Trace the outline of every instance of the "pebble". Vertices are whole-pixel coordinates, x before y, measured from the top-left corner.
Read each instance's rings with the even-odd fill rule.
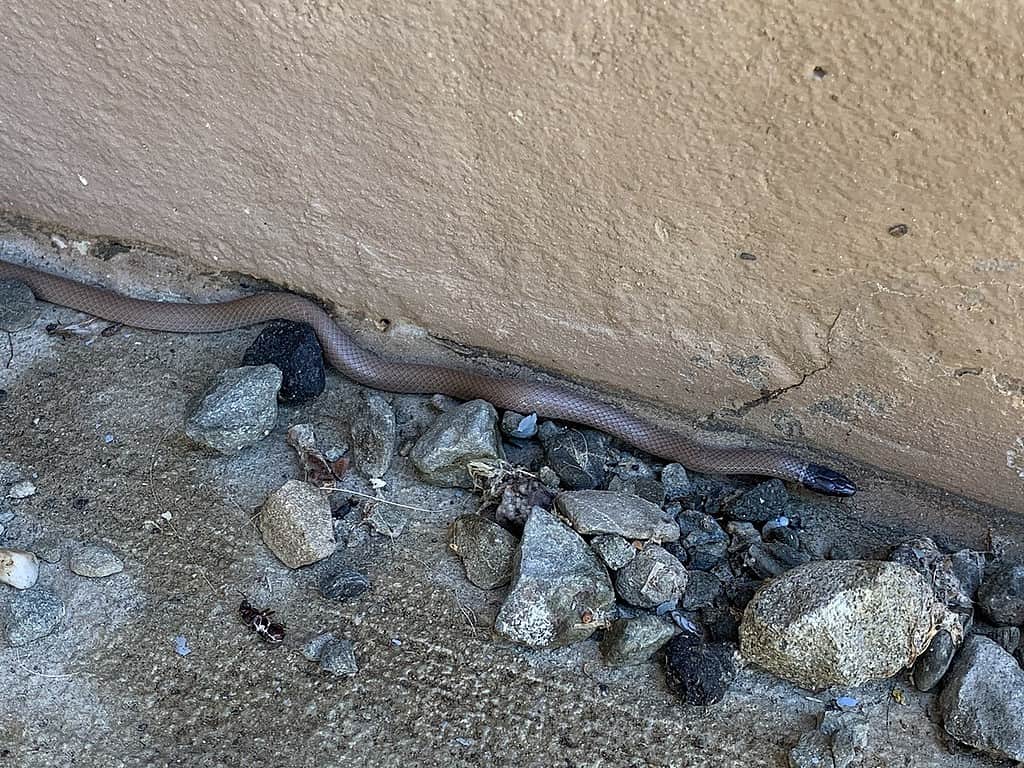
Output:
[[[277,395],[279,402],[295,405],[309,402],[317,397],[324,391],[326,382],[324,361],[320,345],[315,333],[310,325],[288,321],[278,321],[265,326],[244,354],[242,361],[242,366],[259,366],[271,364],[278,368],[282,374],[280,389]]]
[[[531,647],[559,647],[587,638],[597,629],[607,625],[613,613],[615,596],[608,574],[594,552],[579,535],[548,512],[537,507],[527,519],[520,544],[520,552],[515,562],[512,585],[495,621],[496,632],[513,641]]]
[[[665,466],[661,473],[661,482],[665,492],[665,499],[670,502],[682,500],[688,496],[692,488],[690,479],[685,468],[677,463],[672,463]]]
[[[351,641],[337,637],[332,633],[325,633],[311,639],[301,650],[306,660],[318,662],[322,669],[336,675],[349,677],[355,675],[358,671],[358,667]]]
[[[730,518],[734,520],[763,523],[775,518],[786,515],[792,501],[783,481],[774,479],[758,485],[743,494],[727,513]]]
[[[36,493],[36,488],[32,482],[27,480],[24,480],[13,483],[8,490],[7,496],[11,499],[19,500],[31,497]]]
[[[665,653],[666,681],[670,690],[681,698],[684,703],[697,706],[706,706],[720,702],[735,676],[734,647],[726,643],[708,643],[698,636],[679,634],[669,641]]]
[[[455,518],[449,529],[449,546],[462,560],[468,580],[481,589],[496,589],[508,584],[512,577],[513,563],[519,542],[509,531],[479,515],[469,514]]]
[[[37,309],[33,293],[27,284],[16,280],[0,280],[0,331],[7,332],[14,332],[25,328],[35,320]]]
[[[573,490],[595,489],[604,484],[610,459],[609,451],[611,443],[609,436],[595,430],[559,427],[551,422],[544,422],[538,432],[544,449],[546,461],[566,488]]]
[[[931,641],[927,649],[914,663],[912,674],[912,681],[917,689],[926,692],[936,687],[948,670],[954,658],[957,648],[950,633],[945,630],[940,630]]]
[[[565,491],[555,498],[557,508],[579,533],[584,535],[605,534],[614,534],[630,540],[652,540],[658,542],[673,541],[679,538],[680,532],[679,527],[658,505],[631,494],[609,491],[589,490]]]
[[[983,614],[995,625],[1024,625],[1024,565],[1003,565],[988,573],[978,590],[978,604]]]
[[[525,477],[506,486],[502,492],[501,498],[495,513],[495,519],[501,523],[507,523],[515,530],[521,530],[522,526],[533,508],[537,506],[550,510],[554,500],[554,493],[545,485],[537,479],[530,477]]]
[[[279,559],[290,568],[296,568],[316,562],[332,554],[336,549],[330,505],[326,496],[313,485],[300,480],[290,480],[268,496],[260,511],[260,528],[264,542]]]
[[[8,549],[0,548],[0,582],[20,590],[28,589],[35,585],[38,579],[39,571],[39,561],[34,553],[15,549]]]
[[[38,588],[10,594],[0,605],[0,633],[10,646],[23,646],[51,634],[65,617],[66,609],[64,602],[55,594],[47,589]]]
[[[600,649],[605,662],[609,666],[618,667],[642,664],[646,662],[672,638],[676,630],[675,625],[670,621],[658,616],[644,613],[629,619],[618,619],[605,631],[600,644]]]
[[[536,436],[538,429],[538,423],[537,414],[533,413],[525,416],[511,411],[505,411],[501,420],[501,429],[502,433],[512,438],[520,440],[526,440]]]
[[[369,578],[359,571],[339,564],[336,568],[328,569],[321,575],[318,586],[320,593],[327,599],[339,601],[347,600],[360,596],[368,590],[370,586]]]
[[[681,599],[680,606],[682,610],[692,611],[708,607],[715,603],[721,594],[723,587],[721,580],[713,574],[707,571],[692,571],[688,571],[686,587]]]
[[[205,395],[199,408],[189,419],[186,425],[186,434],[193,440],[226,455],[231,455],[262,440],[277,423],[277,393],[281,386],[282,376],[280,369],[270,364],[253,367],[245,367],[226,370],[220,374],[214,387]]]
[[[729,537],[712,515],[696,511],[685,511],[680,513],[677,519],[681,534],[680,545],[686,553],[688,568],[698,570],[710,570],[723,561],[729,547]]]
[[[622,568],[636,556],[637,549],[622,537],[612,534],[605,534],[593,537],[590,544],[609,570],[616,571]]]
[[[398,538],[405,529],[409,521],[409,515],[399,507],[387,504],[375,504],[370,512],[366,515],[365,520],[371,531],[392,539]]]
[[[636,496],[660,507],[665,503],[665,495],[664,486],[657,480],[645,477],[623,478],[616,476],[608,483],[608,490]]]
[[[69,559],[69,568],[77,575],[90,578],[101,578],[122,572],[124,567],[122,561],[108,548],[98,545],[87,545],[75,549]]]
[[[410,458],[424,480],[435,485],[450,487],[474,488],[474,482],[467,469],[471,462],[481,460],[494,460],[503,458],[497,426],[497,412],[491,404],[481,400],[472,400],[439,415],[434,423],[417,441],[410,452]]]
[[[890,562],[849,560],[845,561],[816,561],[793,569],[766,583],[746,606],[740,631],[743,658],[792,683],[813,690],[833,685],[852,687],[867,681],[891,677],[912,664],[925,649],[937,628],[951,629],[955,618],[933,595],[929,582],[910,567]]]
[[[350,432],[355,468],[367,477],[376,478],[382,477],[390,467],[396,449],[397,433],[397,425],[395,412],[388,399],[377,393],[369,392],[364,390],[360,397],[360,404],[351,425]]]
[[[662,547],[653,544],[645,547],[617,573],[615,583],[616,591],[625,602],[639,607],[654,608],[665,603],[673,603],[679,599],[686,587],[688,575],[682,563]]]
[[[851,712],[825,712],[819,727],[804,733],[797,744],[789,753],[788,765],[792,768],[847,768],[861,758],[868,742],[869,730],[867,719],[862,714]]]
[[[1024,762],[1024,672],[1011,655],[994,642],[978,635],[971,635],[966,639],[953,667],[947,675],[945,688],[939,698],[939,706],[945,730],[958,741],[997,757]]]

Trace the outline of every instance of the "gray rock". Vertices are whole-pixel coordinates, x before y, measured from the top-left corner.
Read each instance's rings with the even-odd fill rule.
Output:
[[[498,633],[515,642],[532,647],[559,647],[587,638],[598,628],[606,626],[614,608],[615,595],[607,573],[595,554],[580,536],[558,520],[553,514],[537,508],[526,521],[518,555],[515,560],[512,587],[497,616],[495,628]]]
[[[33,322],[37,313],[34,295],[28,285],[20,281],[14,280],[0,280],[0,331],[13,332],[23,329]]]
[[[509,531],[479,515],[469,514],[456,518],[449,528],[449,546],[462,559],[468,580],[480,589],[495,589],[510,583],[518,541]]]
[[[889,559],[912,567],[931,581],[936,597],[950,608],[969,614],[973,612],[974,598],[984,572],[985,558],[981,553],[965,550],[949,555],[942,552],[929,537],[917,537],[903,542],[893,549]]]
[[[362,391],[359,408],[352,422],[350,431],[355,468],[368,477],[375,478],[382,477],[389,468],[395,451],[397,435],[396,416],[390,402],[380,394]]]
[[[320,654],[319,663],[322,669],[335,675],[349,677],[354,676],[358,671],[358,666],[351,641],[344,639],[337,639],[325,644]]]
[[[319,660],[325,647],[330,643],[338,640],[333,633],[327,632],[312,638],[302,647],[301,651],[303,655],[307,660],[315,662]]]
[[[608,490],[624,494],[636,496],[660,507],[665,503],[665,493],[663,485],[658,481],[652,478],[642,477],[623,478],[616,476],[608,483]]]
[[[767,522],[773,518],[785,515],[792,501],[782,480],[774,479],[758,485],[743,494],[733,507],[728,512],[728,516],[734,520],[753,522]]]
[[[100,545],[85,545],[74,550],[69,560],[69,567],[77,575],[90,578],[100,578],[123,572],[123,562],[109,549]]]
[[[610,440],[608,436],[595,430],[558,427],[550,422],[544,422],[539,432],[547,462],[567,488],[576,490],[583,489],[592,489],[602,485],[607,475],[607,468],[610,461]]]
[[[682,610],[692,611],[711,606],[722,593],[722,582],[718,577],[708,571],[696,571],[692,570],[687,572],[687,581],[680,605]]]
[[[862,714],[851,712],[826,712],[818,728],[804,733],[795,747],[790,751],[788,761],[790,768],[847,768],[861,757],[867,745],[869,731],[867,719]]]
[[[215,385],[204,397],[203,402],[186,424],[186,433],[192,440],[210,447],[226,455],[231,455],[262,440],[275,426],[277,418],[277,394],[282,382],[282,371],[273,364],[228,369],[221,373]]]
[[[51,634],[57,627],[65,616],[66,610],[64,602],[54,593],[44,588],[36,588],[29,590],[8,593],[0,598],[0,634],[10,646],[23,646]]]
[[[336,548],[330,505],[325,494],[311,484],[297,480],[291,480],[268,496],[260,511],[260,527],[264,542],[284,564],[291,568],[296,568],[316,562],[332,554]]]
[[[870,680],[887,678],[910,666],[925,649],[937,628],[949,628],[953,615],[935,598],[928,581],[913,569],[897,563],[852,560],[814,562],[798,567],[766,583],[747,605],[740,630],[742,656],[776,675],[808,689],[819,689],[830,685],[853,686]]]
[[[963,647],[947,677],[946,685],[939,699],[939,705],[945,730],[956,740],[995,756],[1024,762],[1024,672],[1011,655],[989,639],[972,634],[965,641]]]
[[[691,483],[688,475],[684,467],[677,463],[672,463],[664,467],[661,474],[661,482],[665,491],[665,497],[667,501],[678,501],[687,497],[691,490]]]
[[[617,574],[615,583],[616,591],[623,600],[638,607],[653,608],[666,603],[673,603],[679,599],[687,584],[687,571],[677,559],[663,548],[653,544],[645,547],[627,564]]]
[[[916,661],[913,666],[912,679],[915,686],[922,691],[930,691],[939,683],[950,667],[957,649],[951,634],[945,630],[940,630],[931,641],[927,649]]]
[[[409,521],[409,515],[401,508],[386,504],[376,504],[366,517],[365,521],[373,532],[394,539],[401,535]]]
[[[687,553],[687,564],[690,569],[703,570],[710,570],[724,560],[729,544],[729,537],[713,516],[697,511],[685,511],[680,513],[677,520],[681,533],[680,545]]]
[[[1024,625],[1024,565],[1003,565],[987,575],[978,590],[978,603],[982,611],[995,625]]]
[[[991,626],[978,623],[974,623],[971,629],[972,632],[989,638],[998,644],[1009,653],[1014,655],[1021,646],[1021,628],[1014,626]]]
[[[585,535],[602,534],[613,534],[632,540],[674,541],[679,538],[679,526],[669,518],[659,506],[633,495],[609,491],[580,490],[563,492],[556,497],[556,506],[578,532]]]
[[[32,482],[28,480],[23,480],[14,483],[10,486],[7,492],[7,497],[16,500],[21,500],[33,496],[36,492],[36,488]]]
[[[413,447],[409,457],[426,482],[440,486],[472,488],[474,484],[467,468],[470,463],[477,460],[494,460],[502,457],[500,441],[497,425],[498,421],[497,413],[492,405],[482,400],[475,400],[463,404],[438,416],[437,420],[419,439]]]
[[[320,578],[318,587],[320,592],[325,598],[338,601],[350,599],[360,596],[369,589],[370,583],[366,575],[356,570],[338,563],[336,567],[325,569]]]
[[[605,632],[600,644],[600,649],[605,662],[609,666],[625,666],[642,664],[649,660],[653,654],[662,648],[675,634],[675,625],[667,619],[651,614],[641,614],[634,618],[616,620]]]
[[[594,537],[590,542],[591,546],[611,572],[619,570],[636,556],[637,549],[621,537],[611,534],[605,534]]]

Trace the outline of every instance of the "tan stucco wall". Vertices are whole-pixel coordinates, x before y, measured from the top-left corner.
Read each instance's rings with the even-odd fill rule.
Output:
[[[460,342],[512,354],[560,372],[778,438],[788,436],[1021,511],[1024,467],[1024,370],[1019,300],[1024,274],[1022,202],[1024,157],[1024,22],[1018,2],[794,3],[588,3],[541,0],[518,4],[435,2],[85,2],[8,0],[0,36],[0,208],[98,233],[155,243],[301,289],[370,316],[407,319]],[[742,405],[803,380],[803,384],[751,408]],[[900,222],[910,231],[898,239],[886,231]]]

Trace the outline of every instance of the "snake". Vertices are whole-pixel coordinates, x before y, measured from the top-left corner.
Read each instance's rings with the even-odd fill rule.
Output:
[[[830,496],[850,496],[856,492],[856,485],[842,473],[782,450],[718,445],[657,424],[626,409],[562,385],[501,376],[449,366],[388,359],[362,347],[317,302],[287,291],[260,292],[228,301],[201,303],[143,300],[27,266],[0,260],[0,278],[25,282],[37,299],[138,329],[189,334],[223,332],[277,320],[308,324],[315,332],[327,361],[342,375],[366,387],[394,393],[415,394],[443,394],[459,400],[486,400],[497,408],[580,425],[602,431],[660,459],[678,463],[695,472],[720,475],[745,475],[778,478]]]

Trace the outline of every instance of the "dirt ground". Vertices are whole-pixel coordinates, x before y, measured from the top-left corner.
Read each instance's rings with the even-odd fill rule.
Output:
[[[277,429],[259,445],[232,459],[209,454],[183,437],[183,420],[221,369],[236,366],[255,329],[208,336],[178,336],[125,329],[109,337],[63,339],[45,334],[47,323],[82,319],[75,312],[42,304],[37,321],[0,344],[0,487],[29,478],[38,492],[25,500],[3,502],[16,514],[0,540],[11,546],[64,548],[62,561],[44,567],[40,582],[65,600],[68,614],[57,633],[24,647],[0,649],[0,764],[20,766],[609,766],[785,766],[787,751],[838,691],[808,693],[744,669],[722,704],[707,710],[682,707],[667,690],[656,664],[616,672],[602,667],[594,641],[554,652],[530,652],[493,639],[489,629],[503,595],[470,587],[446,543],[446,526],[457,515],[476,508],[473,494],[421,485],[401,457],[388,475],[384,497],[414,507],[404,533],[392,540],[360,530],[344,551],[351,564],[367,572],[373,587],[359,599],[339,604],[320,597],[309,569],[287,570],[263,545],[252,516],[268,492],[300,472],[283,434],[291,423],[312,422],[324,433],[344,434],[344,418],[359,388],[331,374],[327,392],[311,406],[281,409]],[[943,543],[987,547],[990,534],[1024,539],[1013,517],[861,467],[853,472],[863,489],[853,500],[834,502],[823,524],[845,529],[853,552],[876,552],[910,532],[930,531]],[[995,762],[951,749],[934,718],[934,697],[916,694],[903,678],[854,690],[872,724],[865,766],[992,766]],[[223,296],[236,289],[226,277],[191,275],[182,263],[136,250],[99,261],[90,255],[60,258],[108,284],[159,297]],[[352,679],[332,677],[300,655],[305,640],[327,630],[352,639],[361,669]],[[352,322],[363,341],[387,353],[459,360],[450,348],[400,325],[382,335],[370,322]],[[265,647],[236,618],[242,594],[266,595],[290,630],[283,647]],[[125,572],[102,579],[84,579],[69,572],[66,550],[79,542],[102,542],[124,558]],[[425,398],[395,397],[401,420],[423,419]],[[191,654],[176,654],[174,638],[186,637]],[[349,477],[350,488],[369,491],[362,479]]]

